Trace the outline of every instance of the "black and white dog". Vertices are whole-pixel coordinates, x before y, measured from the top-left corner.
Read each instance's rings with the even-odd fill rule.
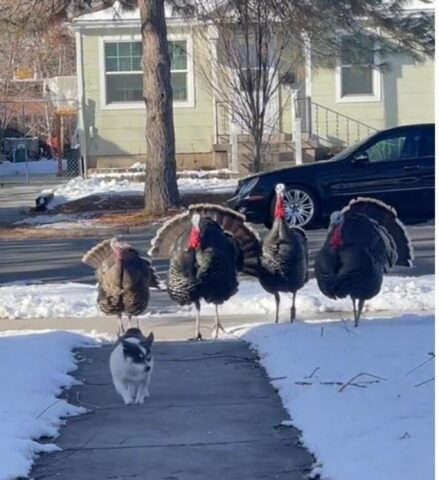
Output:
[[[139,328],[129,328],[124,335],[120,337],[115,347],[110,356],[109,365],[115,389],[122,397],[126,405],[133,403],[138,404],[144,403],[144,399],[150,395],[148,389],[153,367],[153,359],[151,349],[154,338],[152,331],[146,338]]]

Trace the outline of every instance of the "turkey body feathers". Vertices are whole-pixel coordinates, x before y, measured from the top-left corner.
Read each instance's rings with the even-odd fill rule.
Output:
[[[260,282],[264,289],[270,293],[281,292],[295,292],[302,288],[308,279],[308,257],[307,240],[303,230],[295,228],[289,228],[282,223],[278,228],[273,228],[264,240],[262,247],[261,269],[259,275]]]
[[[120,314],[124,313],[135,316],[142,314],[146,310],[149,300],[149,287],[160,288],[160,282],[154,269],[149,261],[139,256],[138,252],[127,244],[123,245],[125,249],[129,250],[127,254],[122,253],[122,259],[118,260],[111,246],[111,240],[105,240],[94,247],[83,256],[83,262],[94,268],[98,284],[98,307],[106,314]]]
[[[410,267],[413,265],[414,255],[412,244],[409,236],[403,223],[398,219],[396,211],[392,207],[387,205],[379,200],[365,197],[359,197],[352,200],[341,212],[348,218],[350,215],[361,214],[366,216],[380,225],[381,229],[386,231],[387,236],[391,238],[391,242],[396,250],[397,259],[395,263],[397,265]]]

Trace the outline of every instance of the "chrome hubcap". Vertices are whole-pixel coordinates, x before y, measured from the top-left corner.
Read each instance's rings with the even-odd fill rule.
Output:
[[[284,199],[287,221],[292,226],[302,226],[307,224],[311,219],[314,213],[314,204],[312,198],[305,192],[301,190],[290,190],[285,192]]]

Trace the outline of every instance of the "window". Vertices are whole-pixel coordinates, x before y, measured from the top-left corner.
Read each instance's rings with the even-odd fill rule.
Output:
[[[107,42],[105,45],[105,61],[106,83],[106,104],[118,102],[133,102],[142,100],[143,92],[143,79],[141,67],[141,59],[142,55],[141,42]]]
[[[372,40],[365,37],[347,36],[341,38],[341,53],[339,63],[337,70],[337,101],[375,101],[379,100],[379,89],[380,73],[375,67],[375,59],[374,44]]]
[[[420,141],[420,135],[418,131],[413,131],[382,139],[370,147],[366,151],[370,162],[392,161],[395,160],[412,158],[418,156]]]
[[[105,41],[104,46],[105,72],[105,104],[112,104],[132,102],[141,102],[143,99],[143,75],[141,63],[142,61],[142,43],[139,41],[123,41],[117,42],[109,41]],[[187,45],[187,40],[171,40],[169,43],[170,48],[171,68],[171,78],[174,100],[185,102],[189,100],[189,71]]]

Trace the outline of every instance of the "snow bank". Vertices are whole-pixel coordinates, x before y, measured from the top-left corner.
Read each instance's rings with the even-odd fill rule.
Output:
[[[27,168],[25,162],[17,162],[19,163],[5,161],[0,163],[0,176],[26,175],[26,168],[28,169],[28,173],[33,175],[44,174],[56,174],[58,171],[58,160],[51,159],[47,160],[32,161],[27,163]],[[66,168],[66,160],[63,160],[63,170],[67,169]]]
[[[0,286],[0,318],[56,318],[68,316],[73,317],[92,317],[100,314],[96,306],[97,291],[95,286],[78,283],[58,283],[56,284],[12,285]],[[434,311],[434,275],[418,277],[385,277],[382,293],[366,303],[365,312]],[[248,314],[265,314],[274,320],[275,304],[273,297],[265,292],[256,281],[243,280],[240,285],[238,294],[220,307],[221,315],[234,315],[238,312]],[[343,312],[346,318],[352,318],[352,305],[349,299],[335,301],[325,297],[319,292],[315,280],[311,280],[298,294],[296,301],[298,319],[303,315],[311,315],[315,313],[334,312]],[[281,299],[281,321],[288,319],[291,303],[290,295],[282,294]],[[187,315],[195,315],[195,310],[190,307],[181,308],[175,305],[172,314]],[[201,312],[205,315],[214,315],[214,305],[203,304]]]
[[[122,195],[143,195],[144,189],[144,183],[132,181],[125,179],[111,178],[111,179],[94,176],[86,179],[79,177],[74,178],[53,190],[45,190],[41,193],[47,194],[53,192],[54,196],[47,208],[51,209],[65,203],[92,195],[109,195],[113,196]],[[237,186],[237,180],[233,179],[207,178],[179,178],[178,183],[180,193],[194,193],[203,191],[207,193],[233,193]]]
[[[419,277],[404,277],[388,276],[384,277],[383,287],[380,294],[371,300],[366,301],[364,312],[394,311],[398,312],[411,311],[434,311],[435,304],[434,300],[435,278],[433,274]],[[275,316],[275,304],[274,297],[263,290],[259,283],[250,281],[242,281],[239,287],[239,292],[221,307],[221,315],[235,315],[237,311],[247,314],[266,314]],[[326,297],[319,291],[316,281],[312,278],[298,293],[296,299],[296,309],[298,317],[304,314],[331,312],[345,312],[351,315],[352,309],[352,303],[349,298],[337,300],[333,300]],[[291,295],[281,293],[280,315],[289,318],[291,305]],[[203,313],[214,314],[214,305],[203,305]]]
[[[255,347],[268,374],[295,426],[301,430],[303,441],[317,459],[313,474],[319,473],[322,479],[346,480],[396,479],[397,480],[434,479],[434,393],[434,362],[430,353],[434,351],[434,316],[405,315],[387,320],[362,321],[358,329],[347,328],[341,321],[319,324],[298,323],[234,328],[233,333],[241,336]],[[376,376],[362,375],[353,381],[357,386],[347,386],[340,392],[341,386],[362,372]]]
[[[27,477],[37,453],[56,451],[58,447],[52,443],[38,443],[37,440],[42,437],[55,437],[63,423],[62,418],[82,413],[84,409],[68,404],[64,399],[57,399],[63,388],[68,388],[76,381],[68,373],[76,369],[71,349],[96,343],[92,338],[80,334],[62,331],[48,331],[46,332],[0,332],[0,381],[2,388],[0,399],[0,480],[10,480]]]

